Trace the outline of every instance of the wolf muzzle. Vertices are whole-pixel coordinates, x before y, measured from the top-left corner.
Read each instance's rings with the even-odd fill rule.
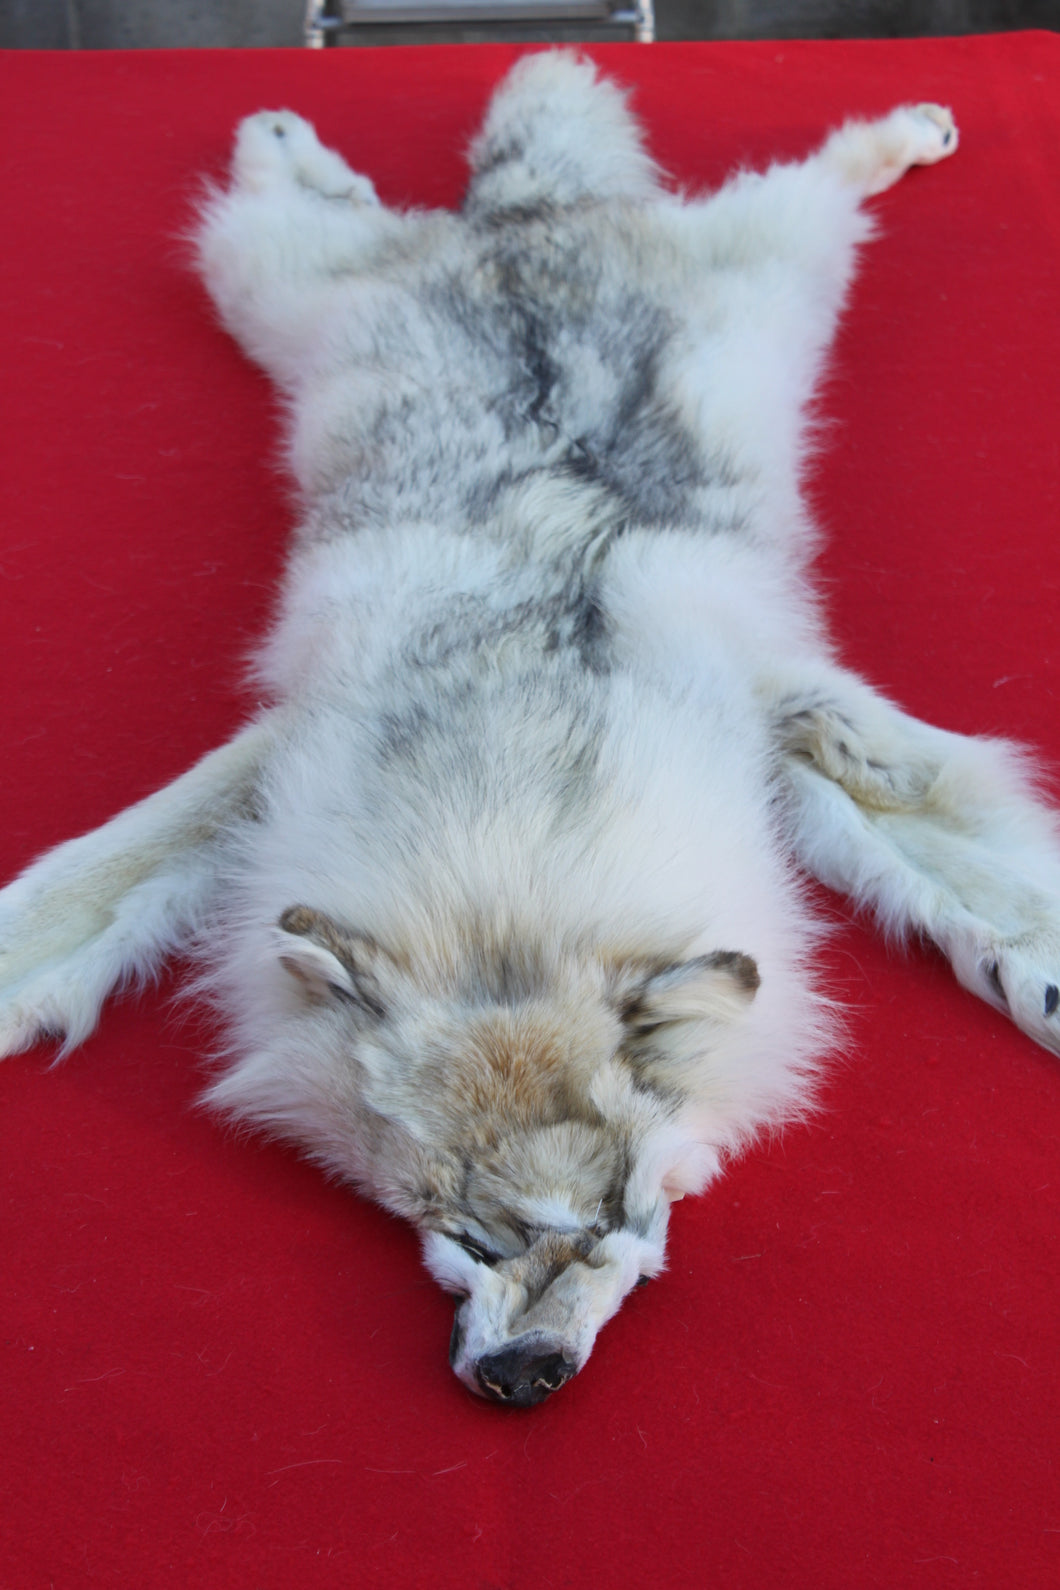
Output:
[[[479,1359],[474,1367],[476,1381],[483,1395],[492,1400],[516,1407],[529,1407],[540,1403],[574,1375],[576,1365],[560,1351],[542,1352],[541,1340],[526,1342],[517,1341],[509,1347]]]

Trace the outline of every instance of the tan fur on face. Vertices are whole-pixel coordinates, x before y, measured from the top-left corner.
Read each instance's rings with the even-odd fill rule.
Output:
[[[618,1023],[607,1020],[602,1008],[596,1021],[585,1015],[574,1024],[553,1012],[532,1008],[494,1010],[467,1026],[464,1049],[451,1060],[442,1083],[448,1093],[465,1102],[482,1142],[498,1141],[515,1131],[571,1120],[599,1124],[600,1115],[589,1099],[589,1086],[594,1069],[611,1052],[618,1035]]]
[[[568,1235],[546,1231],[540,1235],[524,1253],[508,1262],[507,1271],[510,1281],[522,1288],[526,1296],[528,1309],[532,1308],[549,1288],[572,1263],[581,1262],[593,1267],[592,1251],[595,1245],[592,1238],[583,1233]]]
[[[608,1125],[591,1092],[593,1079],[612,1053],[618,1037],[618,1024],[600,1003],[596,1011],[584,1010],[576,1017],[542,1007],[494,1009],[469,1022],[459,1045],[439,1064],[436,1075],[440,1101],[457,1129],[450,1148],[460,1156],[461,1172],[454,1213],[478,1221],[500,1244],[522,1246],[524,1229],[545,1223],[540,1210],[547,1205],[568,1210],[570,1222],[588,1225],[614,1202],[616,1184],[620,1182],[625,1134]]]

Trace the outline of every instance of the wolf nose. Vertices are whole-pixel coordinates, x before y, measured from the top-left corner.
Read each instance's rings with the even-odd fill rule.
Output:
[[[479,1359],[475,1367],[476,1379],[485,1396],[511,1406],[526,1407],[538,1404],[572,1377],[575,1371],[575,1365],[560,1352],[541,1354],[538,1348],[528,1350],[517,1345]]]

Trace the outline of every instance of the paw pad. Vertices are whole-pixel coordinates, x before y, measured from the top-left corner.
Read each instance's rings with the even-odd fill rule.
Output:
[[[914,113],[922,125],[921,146],[914,157],[914,163],[930,164],[951,154],[957,149],[958,133],[952,113],[947,107],[931,103],[924,103],[913,107]]]

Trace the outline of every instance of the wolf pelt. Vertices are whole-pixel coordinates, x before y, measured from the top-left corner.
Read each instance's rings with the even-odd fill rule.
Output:
[[[686,201],[664,188],[619,89],[571,54],[525,57],[498,91],[471,154],[472,178],[461,213],[395,213],[292,112],[259,113],[238,128],[229,186],[205,200],[195,234],[201,274],[227,328],[278,384],[290,411],[288,455],[304,504],[275,622],[256,666],[269,705],[241,734],[167,789],[39,861],[0,896],[0,1050],[11,1053],[54,1034],[73,1046],[93,1028],[107,992],[192,946],[227,1019],[231,1050],[207,1097],[232,1118],[280,1134],[420,1228],[428,1268],[459,1299],[449,1358],[470,1389],[515,1406],[538,1402],[583,1366],[599,1328],[635,1283],[660,1271],[671,1202],[712,1182],[726,1156],[806,1108],[833,1023],[813,976],[817,923],[800,880],[815,875],[875,912],[884,930],[920,933],[942,947],[962,982],[1050,1049],[1060,1049],[1060,857],[1051,820],[1012,747],[950,735],[910,719],[837,663],[806,573],[815,538],[798,486],[807,444],[807,409],[869,222],[862,201],[957,148],[952,116],[939,106],[903,106],[878,123],[848,122],[806,161],[738,175],[712,196]]]

